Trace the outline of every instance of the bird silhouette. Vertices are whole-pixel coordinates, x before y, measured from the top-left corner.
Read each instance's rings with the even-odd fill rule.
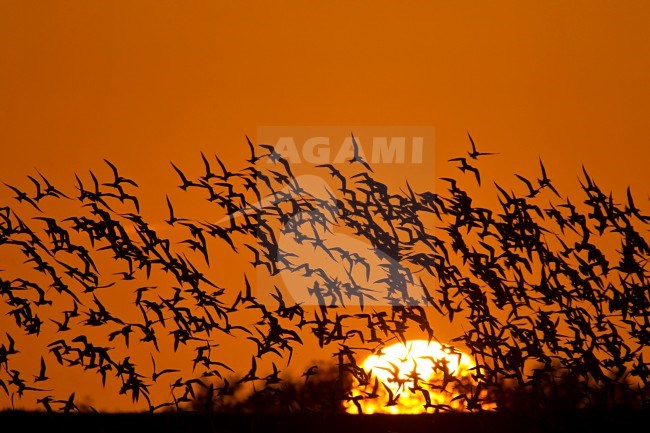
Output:
[[[478,159],[478,157],[483,156],[496,155],[499,153],[483,152],[478,152],[474,141],[469,132],[467,132],[468,138],[469,138],[472,149],[468,154],[471,159]]]
[[[473,173],[476,179],[479,186],[480,186],[481,182],[480,174],[479,170],[475,167],[467,163],[467,162],[466,158],[462,157],[458,157],[456,158],[452,158],[448,160],[451,162],[460,162],[460,165],[457,167],[463,172],[469,171]]]
[[[39,376],[34,376],[35,378],[34,382],[39,382],[49,380],[49,377],[46,376],[46,365],[43,357],[41,355],[40,367],[40,371],[38,375]]]
[[[367,171],[374,172],[370,166],[361,155],[360,147],[353,134],[351,134],[351,140],[353,153],[353,157],[348,161],[351,163],[360,163]]]

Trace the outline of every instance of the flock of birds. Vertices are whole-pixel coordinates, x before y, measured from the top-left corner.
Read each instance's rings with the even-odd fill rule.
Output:
[[[205,222],[179,213],[168,196],[168,227],[183,234],[181,241],[171,241],[141,215],[136,181],[123,176],[112,162],[106,161],[111,174],[107,180],[90,171],[90,181],[76,177],[76,193],[64,193],[40,173],[28,178],[34,187],[27,191],[5,184],[33,217],[26,221],[12,203],[0,207],[0,247],[3,255],[24,258],[25,271],[0,271],[0,309],[13,322],[0,340],[0,406],[13,405],[16,398],[32,398],[47,411],[78,411],[75,395],[57,396],[48,387],[48,362],[98,375],[103,383],[117,381],[120,393],[145,402],[150,411],[187,408],[200,392],[211,400],[232,393],[234,387],[245,383],[281,394],[283,379],[275,361],[286,360],[288,366],[294,350],[310,333],[323,348],[334,348],[340,375],[377,390],[372,374],[360,367],[360,353],[378,353],[390,340],[406,341],[413,333],[436,339],[433,323],[441,318],[459,324],[462,332],[451,344],[461,344],[475,359],[474,381],[478,385],[459,398],[469,410],[480,408],[487,389],[509,379],[519,387],[534,387],[546,373],[565,370],[581,378],[579,385],[588,399],[593,391],[614,384],[627,384],[647,403],[650,369],[644,356],[650,337],[650,287],[646,267],[650,249],[641,231],[650,221],[635,204],[629,189],[623,204],[601,189],[585,170],[581,185],[585,196],[580,205],[560,196],[540,159],[539,176],[529,179],[517,174],[522,191],[509,191],[497,184],[499,209],[480,208],[462,185],[465,179],[447,177],[442,191],[394,190],[377,180],[353,136],[354,156],[345,164],[313,167],[332,187],[323,195],[310,194],[290,163],[270,145],[252,145],[246,167],[232,171],[216,156],[213,162],[201,153],[204,171],[191,175],[174,165],[183,192],[201,195],[225,216],[220,222]],[[280,287],[267,287],[273,301],[261,300],[247,275],[239,289],[218,287],[206,274],[211,258],[222,248],[230,248],[268,278],[259,281],[272,285],[275,277],[294,273],[310,279],[308,292],[315,300],[313,309],[284,295]],[[255,345],[250,368],[225,364],[215,348],[225,335],[241,337]],[[326,255],[346,269],[347,279],[335,278],[313,261],[281,249],[279,234]],[[323,233],[341,226],[369,245],[365,255],[330,246]],[[20,347],[32,344],[44,335],[54,335],[41,357],[40,371],[24,371],[18,359]],[[194,354],[191,373],[184,367],[157,369],[156,362],[161,344]],[[480,185],[479,160],[487,156],[470,137],[471,149],[466,156],[449,160]],[[433,385],[417,378],[399,385],[425,395],[447,387],[455,378],[445,373],[446,383]],[[369,274],[372,255],[385,277],[378,282],[386,291],[370,290],[358,275]],[[81,211],[64,218],[49,217],[42,209],[76,201]],[[133,287],[131,298],[120,308],[108,308],[106,300],[121,287]],[[376,392],[356,392],[341,386],[340,399],[355,403],[376,396]],[[134,362],[128,349],[135,343],[150,353],[151,363]],[[169,378],[169,398],[149,392],[152,385]],[[262,360],[272,360],[272,372],[263,375],[257,365]],[[241,311],[255,316],[252,326],[237,319]],[[364,307],[364,302],[385,300],[385,307]],[[314,366],[303,373],[306,382],[319,371]],[[538,203],[541,196],[556,197],[545,206]],[[137,312],[122,318],[127,304]],[[345,309],[353,299],[358,310]],[[405,382],[396,371],[393,380]],[[152,284],[166,277],[170,282]]]

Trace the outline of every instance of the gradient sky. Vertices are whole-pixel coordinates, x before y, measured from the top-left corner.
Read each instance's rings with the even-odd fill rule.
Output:
[[[437,150],[442,156],[465,144],[467,129],[483,147],[500,151],[508,167],[514,160],[533,169],[540,154],[551,170],[575,172],[583,162],[597,178],[617,188],[630,183],[641,189],[647,184],[647,136],[645,129],[650,101],[650,33],[647,28],[650,4],[636,1],[452,2],[324,2],[309,5],[298,2],[151,1],[57,2],[1,1],[0,6],[0,136],[4,153],[0,167],[4,179],[15,180],[37,167],[55,177],[98,164],[107,156],[132,173],[145,164],[150,168],[137,176],[145,186],[152,186],[161,174],[169,172],[168,160],[194,162],[199,150],[213,149],[223,155],[244,148],[243,134],[253,135],[258,125],[430,125],[436,128]]]
[[[513,172],[536,176],[540,156],[560,191],[574,192],[582,163],[605,189],[621,196],[630,184],[647,210],[649,141],[646,128],[650,109],[650,3],[639,1],[494,1],[413,1],[245,2],[223,1],[0,1],[0,181],[23,186],[36,167],[62,188],[72,189],[73,173],[103,167],[102,157],[111,160],[140,183],[143,213],[161,219],[165,211],[164,196],[178,185],[169,161],[200,170],[199,152],[216,153],[233,165],[248,153],[244,136],[255,137],[258,126],[289,125],[422,125],[436,128],[435,170],[448,170],[446,160],[468,150],[466,131],[470,131],[480,149],[500,152],[484,170],[505,185],[513,181]],[[14,203],[8,190],[1,188],[0,202]],[[414,181],[423,187],[434,180],[420,177]],[[404,184],[400,173],[389,181]],[[494,195],[493,185],[487,185],[485,194]]]

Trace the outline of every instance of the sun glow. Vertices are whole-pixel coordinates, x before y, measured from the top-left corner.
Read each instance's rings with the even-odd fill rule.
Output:
[[[412,340],[405,343],[399,343],[384,348],[377,354],[372,355],[365,359],[361,366],[371,377],[366,384],[359,384],[353,389],[349,400],[345,402],[346,412],[357,414],[360,408],[363,413],[413,414],[434,412],[436,407],[457,410],[467,410],[467,405],[463,395],[470,397],[476,390],[476,383],[473,376],[475,365],[469,355],[449,346],[423,340]]]

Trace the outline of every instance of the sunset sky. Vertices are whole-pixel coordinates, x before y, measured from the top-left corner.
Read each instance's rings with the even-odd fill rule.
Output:
[[[105,156],[137,175],[145,190],[152,190],[161,175],[171,174],[168,161],[197,162],[198,150],[217,151],[223,156],[245,151],[244,134],[254,135],[260,125],[425,125],[435,127],[439,164],[467,143],[465,131],[469,130],[481,146],[503,153],[496,164],[533,170],[540,154],[553,172],[567,173],[568,182],[584,163],[600,181],[619,188],[629,183],[641,189],[648,183],[646,123],[650,109],[650,51],[648,23],[650,4],[632,1],[471,2],[322,2],[307,5],[300,2],[148,1],[124,2],[47,1],[43,2],[5,1],[0,3],[0,137],[4,151],[0,166],[4,179],[15,181],[36,167],[50,175],[69,180],[71,172],[98,165]]]
[[[231,165],[241,164],[248,153],[245,136],[255,140],[258,128],[272,126],[421,126],[435,129],[435,147],[427,149],[427,166],[409,173],[408,181],[422,189],[435,182],[430,173],[458,173],[446,161],[469,150],[467,131],[472,134],[480,150],[500,152],[482,167],[486,175],[506,185],[517,185],[513,173],[537,176],[539,156],[562,193],[574,193],[583,163],[605,191],[613,190],[623,200],[626,186],[630,185],[643,209],[648,209],[650,141],[647,128],[650,111],[650,3],[641,1],[410,1],[247,2],[225,1],[0,1],[0,181],[26,187],[36,168],[63,189],[74,192],[74,173],[106,169],[102,158],[108,158],[139,183],[142,212],[156,222],[166,217],[165,194],[176,194],[178,182],[169,162],[201,171],[200,151],[218,155]],[[401,187],[407,176],[400,171],[386,174],[388,182]],[[15,204],[11,191],[1,187],[0,203]],[[496,189],[489,181],[481,191],[492,197]]]

